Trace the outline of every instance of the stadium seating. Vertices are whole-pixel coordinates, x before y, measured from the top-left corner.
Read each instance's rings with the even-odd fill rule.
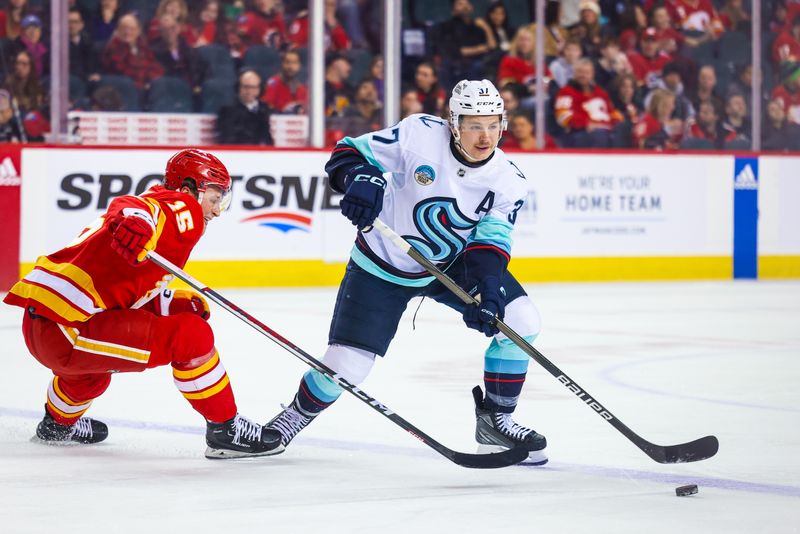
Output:
[[[103,75],[98,83],[98,87],[106,86],[110,86],[117,90],[122,98],[123,104],[122,111],[139,111],[141,108],[139,91],[132,79],[126,76],[118,75]]]
[[[251,68],[257,71],[261,75],[263,83],[273,75],[277,73],[280,67],[280,54],[275,48],[261,45],[249,46],[243,57],[243,66]]]
[[[153,81],[147,94],[147,109],[154,112],[183,113],[193,111],[192,89],[186,80],[176,77],[164,76]]]
[[[217,44],[202,45],[196,49],[200,57],[207,66],[209,78],[222,78],[235,79],[235,66],[229,50],[224,46]]]
[[[225,78],[212,78],[202,83],[202,102],[200,111],[204,113],[211,113],[216,114],[222,106],[231,104],[235,99],[236,95],[234,89],[235,81]]]

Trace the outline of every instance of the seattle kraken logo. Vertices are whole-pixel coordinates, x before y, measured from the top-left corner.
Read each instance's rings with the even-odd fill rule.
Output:
[[[425,200],[417,204],[413,210],[415,226],[423,238],[411,236],[402,236],[426,257],[432,261],[441,262],[447,262],[453,259],[465,246],[466,240],[456,233],[455,230],[469,230],[475,227],[479,221],[467,218],[459,209],[454,198],[434,197]]]

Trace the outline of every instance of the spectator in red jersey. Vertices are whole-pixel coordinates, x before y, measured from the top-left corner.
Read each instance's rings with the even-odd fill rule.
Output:
[[[308,106],[308,93],[307,88],[299,79],[299,74],[302,66],[300,54],[294,50],[288,50],[282,55],[280,72],[269,79],[261,99],[270,109],[274,113],[299,114],[305,114]]]
[[[152,44],[153,53],[155,57],[163,67],[165,75],[184,79],[193,89],[194,93],[199,93],[204,74],[204,67],[197,53],[186,41],[182,36],[183,26],[172,14],[165,12],[159,20],[159,27],[160,35]]]
[[[643,109],[635,77],[630,74],[622,74],[615,79],[613,85],[613,90],[610,96],[615,107],[621,114],[624,122],[628,123],[631,127],[637,123]]]
[[[555,106],[556,122],[566,130],[563,146],[578,148],[609,148],[612,143],[612,127],[622,120],[622,116],[614,107],[605,90],[594,83],[594,67],[589,59],[581,59],[576,63],[574,78],[558,93]]]
[[[435,68],[431,62],[421,62],[415,70],[415,80],[414,85],[417,91],[418,100],[422,106],[422,113],[425,113],[436,116],[441,116],[443,112],[446,94],[439,84],[438,76]]]
[[[105,42],[111,39],[117,26],[121,13],[118,0],[101,0],[98,10],[90,19],[90,31],[92,38],[95,42]]]
[[[280,50],[287,41],[285,21],[278,0],[253,0],[252,8],[248,10],[238,19],[238,31],[245,46],[258,45],[266,45]]]
[[[413,114],[422,113],[422,106],[417,95],[417,89],[414,87],[408,86],[403,89],[401,94],[400,111],[400,118],[401,120]]]
[[[749,14],[744,10],[742,0],[725,0],[724,6],[720,9],[719,14],[720,21],[725,31],[746,31],[747,25],[751,20]]]
[[[183,36],[187,43],[192,47],[199,47],[217,42],[220,33],[219,28],[220,8],[220,4],[219,0],[205,0],[200,6],[199,10],[190,11],[187,22],[184,27]]]
[[[682,126],[680,121],[675,122],[671,117],[674,111],[675,103],[675,95],[663,89],[655,89],[652,94],[647,112],[643,114],[632,130],[632,140],[634,148],[645,149],[666,150],[678,148]]]
[[[509,117],[509,134],[504,136],[501,147],[503,150],[512,149],[530,151],[534,151],[538,150],[534,124],[531,118],[526,113],[518,111],[513,113]],[[555,141],[549,134],[545,133],[545,149],[557,148]]]
[[[678,27],[685,32],[695,32],[710,33],[713,38],[718,37],[724,30],[721,22],[711,0],[672,0],[665,4],[670,13],[672,20],[676,21]]]
[[[781,101],[774,99],[768,102],[762,135],[762,150],[771,151],[800,151],[800,125],[791,123],[786,119],[786,115]]]
[[[350,105],[353,91],[347,81],[352,69],[351,61],[348,57],[342,54],[334,53],[326,57],[325,86],[325,94],[326,116],[341,115],[346,107]]]
[[[498,68],[497,79],[497,86],[502,87],[510,83],[517,83],[526,86],[530,95],[536,95],[535,36],[528,27],[522,27],[517,32],[511,44],[509,54],[503,57]],[[552,79],[549,69],[545,66],[544,86],[546,99],[548,96],[549,85]]]
[[[782,30],[773,43],[772,54],[773,64],[779,68],[782,62],[800,62],[800,15],[797,15],[792,21],[789,27]]]
[[[372,80],[365,79],[360,82],[356,89],[354,99],[351,105],[344,109],[343,115],[345,119],[345,125],[343,130],[347,136],[356,137],[368,132],[378,130],[382,127],[383,121],[382,113],[383,109],[377,97],[377,91]]]
[[[671,56],[659,50],[659,43],[656,29],[651,27],[645,30],[642,34],[640,42],[641,52],[634,51],[628,52],[628,57],[632,67],[633,72],[640,86],[651,89],[657,86],[662,74],[663,67],[672,60]]]
[[[49,57],[47,47],[41,42],[42,32],[42,22],[38,16],[32,14],[24,17],[21,23],[21,32],[17,38],[13,41],[13,46],[15,50],[27,50],[33,59],[36,72],[40,77],[49,70]]]
[[[689,129],[688,137],[696,139],[705,139],[711,141],[715,149],[720,149],[724,148],[724,144],[737,138],[736,132],[726,127],[722,124],[720,112],[716,101],[706,100],[700,103],[697,115],[697,120]]]
[[[137,16],[128,14],[121,17],[114,35],[105,47],[102,58],[102,65],[107,74],[118,74],[130,77],[139,89],[144,89],[148,88],[152,80],[164,75],[164,69],[156,59],[141,33],[141,29]]]
[[[185,0],[160,0],[154,16],[150,20],[147,32],[147,38],[150,43],[161,35],[160,25],[161,18],[166,14],[171,15],[179,24],[183,24],[188,18],[188,8]]]
[[[618,76],[632,73],[632,67],[628,59],[627,55],[622,52],[615,37],[605,36],[600,49],[600,56],[595,61],[595,82],[602,87],[607,89],[612,87],[615,80]]]
[[[347,33],[342,25],[338,20],[336,16],[337,4],[337,0],[325,0],[324,5],[324,44],[326,52],[335,51],[342,51],[350,49],[351,45],[351,41]],[[288,39],[291,46],[297,48],[303,48],[308,46],[309,11],[308,9],[299,12],[297,16],[288,28]]]
[[[20,34],[21,30],[21,23],[25,16],[29,14],[28,4],[28,0],[9,0],[7,8],[0,12],[2,14],[0,32],[0,37],[5,37],[12,40],[17,38]]]
[[[789,122],[800,125],[800,63],[787,63],[782,66],[782,75],[783,83],[774,89],[772,93],[772,99],[777,100],[783,107],[784,112]]]
[[[652,20],[652,27],[655,28],[659,51],[672,55],[676,54],[683,43],[685,39],[682,33],[674,28],[668,9],[663,6],[657,6],[653,11],[651,16]]]

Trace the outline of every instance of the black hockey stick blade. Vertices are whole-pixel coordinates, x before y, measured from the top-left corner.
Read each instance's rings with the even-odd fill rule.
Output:
[[[147,254],[150,260],[191,287],[200,292],[251,327],[280,346],[311,367],[326,375],[347,391],[410,434],[449,460],[462,467],[487,469],[508,467],[519,463],[527,458],[529,453],[526,449],[518,447],[496,453],[482,454],[471,454],[454,451],[434,439],[353,384],[349,382],[324,364],[230,301],[217,292],[193,278],[181,269],[154,251]]]
[[[646,454],[658,463],[667,464],[684,463],[700,461],[713,457],[718,452],[719,446],[718,439],[714,436],[706,436],[687,443],[668,446],[660,446],[651,444],[642,447]]]

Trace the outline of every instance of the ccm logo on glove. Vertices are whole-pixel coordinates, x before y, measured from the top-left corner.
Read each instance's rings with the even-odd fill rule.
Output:
[[[345,194],[340,203],[342,213],[360,230],[371,225],[381,212],[384,194],[387,183],[380,169],[373,165],[367,164],[361,164],[351,169],[345,177]]]

